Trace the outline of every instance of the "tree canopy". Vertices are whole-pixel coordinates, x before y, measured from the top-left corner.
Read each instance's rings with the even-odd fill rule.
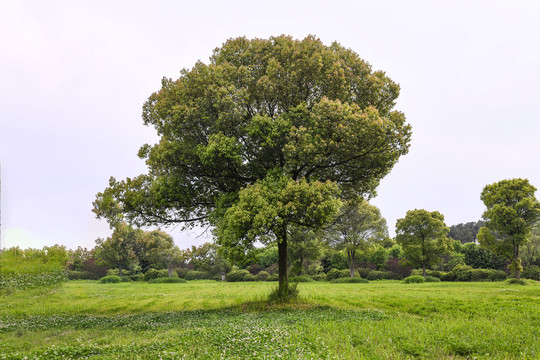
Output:
[[[483,215],[485,226],[481,228],[478,234],[478,240],[482,246],[493,251],[498,254],[506,257],[513,262],[510,267],[516,274],[519,279],[522,268],[519,253],[520,247],[530,241],[532,227],[540,215],[540,204],[535,196],[536,188],[530,184],[528,179],[518,179],[503,180],[493,184],[485,186],[481,194],[481,199],[487,208]]]
[[[271,236],[286,248],[286,237],[283,231],[292,222],[316,227],[331,218],[331,199],[347,199],[372,196],[381,179],[389,172],[401,156],[408,152],[411,130],[403,113],[393,110],[400,87],[381,71],[375,71],[355,53],[337,43],[327,46],[311,35],[300,41],[285,35],[268,39],[232,38],[214,51],[209,64],[197,62],[191,70],[183,69],[179,80],[163,79],[161,90],[151,95],[143,108],[144,124],[154,126],[161,138],[155,146],[143,145],[138,155],[147,161],[149,172],[132,179],[118,180],[111,178],[107,189],[97,195],[93,208],[96,214],[113,222],[122,217],[136,225],[157,225],[182,223],[188,226],[195,223],[216,226],[224,244],[231,244],[231,233],[246,245],[260,235]],[[319,197],[321,206],[327,210],[317,210],[307,204],[288,203],[274,196],[272,208],[287,210],[289,214],[274,224],[262,218],[267,215],[242,209],[248,198],[253,200],[256,193],[272,189],[271,181],[279,182],[281,195],[295,187]],[[321,217],[309,221],[301,217],[312,210]],[[250,229],[258,220],[270,227]],[[242,221],[231,220],[244,210]]]
[[[476,237],[479,230],[484,224],[483,220],[478,220],[480,221],[474,222],[461,223],[459,224],[450,226],[450,230],[449,235],[453,240],[459,240],[463,244],[467,243],[476,242]]]

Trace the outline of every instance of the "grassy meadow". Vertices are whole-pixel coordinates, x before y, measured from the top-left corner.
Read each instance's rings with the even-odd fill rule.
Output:
[[[502,282],[405,284],[395,281],[378,281],[360,284],[300,283],[301,299],[296,303],[285,305],[269,305],[264,298],[277,284],[264,282],[228,283],[209,281],[195,281],[177,284],[159,284],[137,283],[101,284],[91,281],[71,281],[57,286],[19,291],[0,296],[0,359],[64,359],[68,358],[117,359],[406,359],[540,359],[540,284],[530,281],[527,286],[512,285]]]

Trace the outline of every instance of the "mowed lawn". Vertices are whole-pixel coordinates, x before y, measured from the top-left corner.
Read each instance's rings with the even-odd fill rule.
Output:
[[[502,282],[405,284],[395,281],[383,281],[361,284],[300,283],[301,301],[287,305],[268,305],[264,298],[277,283],[225,283],[210,281],[195,281],[182,284],[159,284],[137,283],[104,284],[88,281],[72,281],[54,288],[18,292],[0,296],[0,359],[64,359],[68,358],[119,359],[410,359],[540,359],[540,284],[530,281],[528,286],[510,285]]]

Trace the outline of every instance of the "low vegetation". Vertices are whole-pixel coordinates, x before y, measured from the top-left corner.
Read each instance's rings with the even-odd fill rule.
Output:
[[[177,284],[134,282],[103,285],[93,281],[72,281],[53,288],[31,289],[0,297],[0,358],[13,359],[31,358],[54,359],[70,358],[213,359],[311,359],[468,359],[536,359],[540,356],[538,304],[540,300],[540,284],[531,281],[525,286],[510,285],[505,282],[446,282],[403,285],[396,281],[379,281],[366,284],[342,284],[314,282],[298,284],[301,297],[288,304],[270,304],[265,297],[278,284],[265,282],[242,282],[232,283],[203,280]]]

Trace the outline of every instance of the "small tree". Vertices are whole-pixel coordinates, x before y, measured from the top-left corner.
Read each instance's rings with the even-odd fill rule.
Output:
[[[370,247],[376,243],[381,243],[388,235],[388,230],[386,224],[386,220],[382,217],[378,208],[365,201],[352,205],[344,206],[341,210],[341,214],[338,219],[328,232],[328,242],[338,249],[345,249],[347,253],[350,273],[350,277],[354,277],[356,254],[357,250],[367,251]]]
[[[540,213],[540,204],[535,196],[536,188],[530,184],[528,179],[518,179],[504,180],[485,186],[481,194],[481,199],[488,209],[482,215],[487,224],[479,230],[478,239],[480,245],[500,255],[507,257],[512,262],[509,268],[516,274],[516,278],[520,279],[520,274],[523,270],[519,253],[520,247],[530,241],[532,225],[538,220]]]
[[[288,280],[288,242],[290,227],[295,226],[310,228],[319,228],[330,221],[341,205],[340,201],[337,197],[337,186],[331,182],[307,181],[303,179],[299,181],[295,181],[286,176],[275,174],[240,191],[239,196],[239,201],[226,211],[217,231],[218,241],[228,252],[228,256],[233,258],[251,250],[257,240],[264,244],[277,243],[279,260],[278,271],[279,286],[278,291],[279,297],[286,299],[289,293]]]
[[[304,272],[306,263],[309,262],[314,261],[320,258],[322,251],[322,241],[320,238],[319,234],[309,229],[303,228],[304,227],[290,226],[288,237],[289,249],[289,259],[291,263],[290,273],[294,275],[300,275]]]
[[[440,261],[440,256],[449,253],[452,248],[452,239],[448,237],[449,228],[444,224],[444,216],[437,211],[431,212],[422,209],[408,210],[405,218],[397,220],[396,229],[396,241],[402,247],[404,260],[404,264],[408,264],[412,266],[422,266],[423,276],[426,277],[426,267],[436,264]]]

